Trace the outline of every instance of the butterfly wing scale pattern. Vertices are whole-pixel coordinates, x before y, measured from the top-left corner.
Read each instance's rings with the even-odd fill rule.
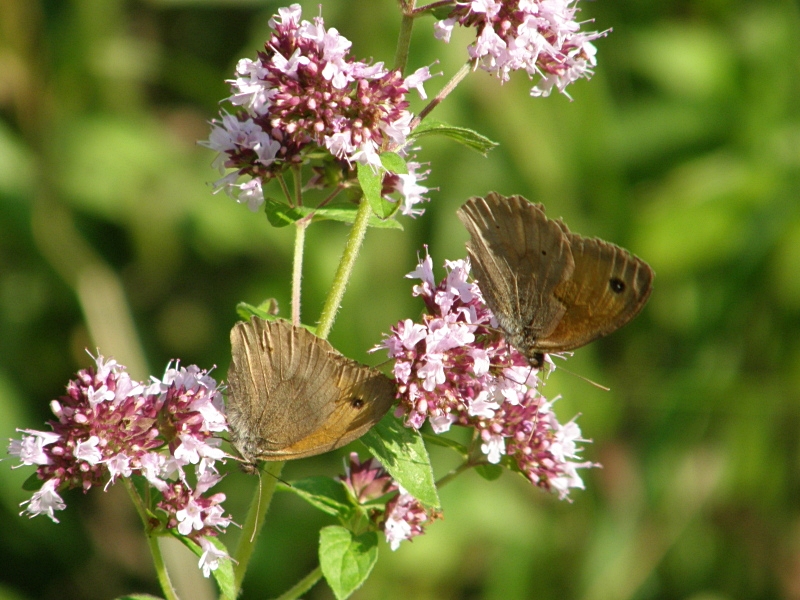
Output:
[[[257,460],[286,460],[319,454],[342,446],[362,435],[387,412],[394,399],[394,383],[379,372],[342,356],[328,343],[300,327],[294,327],[282,320],[267,321],[253,317],[249,322],[240,322],[231,330],[232,360],[228,375],[229,392],[227,409],[232,441],[247,462],[253,463]]]

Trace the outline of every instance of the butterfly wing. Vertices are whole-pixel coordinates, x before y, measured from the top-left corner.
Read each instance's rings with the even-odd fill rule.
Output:
[[[566,307],[556,299],[553,293],[558,284],[572,275],[574,264],[567,239],[559,224],[546,218],[542,205],[533,204],[520,196],[504,197],[492,192],[486,198],[472,197],[459,209],[458,214],[471,236],[467,246],[472,262],[472,267],[485,300],[510,342],[528,357],[533,356],[536,340],[547,337],[565,313]]]
[[[393,382],[379,372],[343,357],[327,342],[318,338],[303,328],[295,327],[284,321],[269,321],[253,318],[249,322],[237,324],[231,331],[232,361],[229,373],[228,415],[232,441],[245,459],[252,463],[258,460],[285,460],[318,454],[340,447],[362,435],[387,412],[394,399]]]
[[[546,338],[538,340],[538,349],[545,352],[558,352],[580,347],[621,327],[632,319],[642,310],[651,292],[654,273],[647,263],[618,246],[596,238],[592,239],[571,233],[562,222],[558,221],[569,241],[575,267],[570,277],[560,282],[553,291],[554,297],[567,309],[558,323]]]
[[[362,436],[386,414],[395,400],[395,386],[393,381],[378,371],[364,366],[341,355],[334,350],[330,357],[331,363],[336,363],[332,378],[323,384],[327,387],[332,380],[336,383],[337,397],[334,403],[326,408],[327,415],[323,423],[304,438],[281,450],[278,459],[299,458],[326,452],[341,447]]]

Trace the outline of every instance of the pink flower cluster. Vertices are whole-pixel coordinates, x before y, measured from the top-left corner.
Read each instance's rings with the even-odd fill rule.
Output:
[[[446,19],[436,22],[434,36],[447,42],[455,25],[476,28],[478,37],[468,48],[469,55],[483,69],[497,76],[504,82],[508,80],[511,71],[523,70],[532,78],[539,78],[531,90],[531,96],[548,96],[554,87],[566,95],[566,86],[582,77],[591,78],[596,61],[596,50],[591,41],[603,36],[608,32],[580,32],[580,23],[575,20],[577,0],[470,0],[457,3]]]
[[[222,113],[220,120],[214,120],[209,140],[202,144],[220,153],[215,163],[223,173],[225,168],[236,169],[215,183],[218,189],[225,189],[229,194],[255,211],[263,201],[262,184],[291,166],[306,163],[315,155],[337,163],[348,178],[353,178],[352,163],[358,162],[383,171],[378,153],[388,149],[404,152],[412,118],[405,95],[414,87],[425,97],[422,85],[432,75],[426,66],[404,79],[399,72],[386,70],[382,63],[371,64],[352,60],[347,56],[352,44],[334,28],[325,29],[322,17],[301,21],[301,6],[294,4],[281,10],[269,21],[273,33],[256,60],[239,60],[229,102],[239,109],[235,114]],[[403,203],[401,209],[405,214],[420,214],[414,207],[428,190],[417,183],[428,173],[418,173],[419,163],[408,161],[409,173],[384,182],[384,194],[399,193]],[[236,183],[241,175],[249,179],[243,184]]]
[[[373,457],[361,463],[356,452],[350,454],[350,461],[345,467],[345,476],[338,478],[345,486],[353,500],[359,504],[365,505],[387,494],[397,491],[400,492],[387,502],[385,510],[372,515],[373,519],[382,530],[392,550],[396,550],[402,541],[411,539],[424,533],[423,524],[438,517],[438,512],[426,509],[422,504],[395,482],[378,461]]]
[[[22,503],[30,517],[45,513],[56,523],[55,511],[66,508],[59,492],[78,487],[85,492],[97,485],[109,486],[119,478],[140,474],[159,492],[156,507],[165,513],[164,526],[191,538],[205,550],[200,563],[206,575],[217,566],[222,555],[208,539],[227,527],[230,522],[221,505],[225,494],[203,495],[221,479],[214,464],[226,456],[220,448],[221,439],[215,435],[228,429],[222,406],[222,399],[215,380],[197,367],[168,367],[162,380],[153,378],[149,385],[132,380],[122,365],[98,355],[95,367],[82,370],[68,383],[66,394],[51,402],[51,409],[56,418],[47,423],[53,431],[20,430],[24,434],[20,440],[11,440],[8,451],[25,465],[37,465],[37,475],[44,483],[31,499]],[[195,485],[191,484],[186,471],[191,464]]]
[[[477,430],[487,462],[494,464],[502,462],[520,471],[535,485],[557,492],[561,498],[567,497],[571,487],[584,488],[577,469],[594,465],[579,460],[581,431],[574,421],[561,425],[552,410],[552,402],[546,400],[537,389],[541,383],[536,372],[519,352],[505,342],[488,307],[484,304],[478,285],[468,281],[469,263],[465,260],[446,262],[447,277],[437,285],[434,281],[431,258],[427,256],[408,277],[420,279],[422,284],[414,286],[413,293],[425,302],[428,314],[423,315],[421,324],[406,320],[397,324],[381,345],[395,361],[394,370],[400,396],[399,413],[405,416],[406,425],[418,429],[428,420],[436,433],[447,431],[453,425],[472,427]]]

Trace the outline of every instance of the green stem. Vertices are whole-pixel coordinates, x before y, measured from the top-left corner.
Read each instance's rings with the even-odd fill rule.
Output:
[[[298,598],[309,590],[321,579],[322,575],[321,567],[318,566],[291,588],[274,600],[294,600]]]
[[[292,281],[291,310],[291,318],[293,326],[299,326],[301,323],[301,294],[302,272],[304,248],[305,235],[309,222],[302,219],[295,223],[296,227],[296,234],[294,250]]]
[[[362,198],[338,268],[331,288],[322,311],[316,333],[319,338],[326,339],[329,333],[340,305],[345,290],[353,269],[354,264],[359,252],[365,236],[371,213],[371,209],[365,197]]]
[[[451,481],[457,476],[468,469],[474,466],[468,459],[458,467],[445,475],[436,482],[437,489],[442,487],[447,484]]]
[[[461,68],[430,102],[411,122],[410,127],[412,132],[424,117],[428,115],[435,107],[445,99],[466,76],[470,72],[473,62],[468,60]]]
[[[172,585],[164,562],[159,543],[159,536],[147,534],[147,540],[156,570],[157,577],[165,597],[165,600],[178,600],[178,596]]]
[[[276,178],[290,206],[294,207],[295,205],[293,197],[284,179],[283,175],[278,175]]]
[[[414,17],[409,14],[404,14],[402,18],[394,64],[394,68],[402,74],[406,69],[410,46],[411,37],[414,21]]]
[[[234,589],[238,592],[240,588],[255,546],[255,542],[263,525],[281,472],[285,462],[267,462],[263,472],[264,476],[260,477],[257,492],[251,503],[234,556]]]
[[[158,536],[153,534],[146,508],[142,502],[141,498],[137,492],[131,478],[122,478],[125,487],[142,521],[146,535],[147,541],[151,554],[159,583],[166,600],[178,600],[178,596],[171,583],[166,567],[158,540]]]
[[[302,191],[302,170],[299,165],[295,165],[292,169],[294,186],[294,194],[295,202],[297,206],[303,206]]]

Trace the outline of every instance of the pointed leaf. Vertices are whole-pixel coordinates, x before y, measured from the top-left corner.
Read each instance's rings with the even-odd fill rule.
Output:
[[[352,510],[347,494],[342,483],[329,477],[315,476],[292,482],[290,486],[279,485],[280,490],[294,493],[325,513],[346,518]]]
[[[377,532],[368,532],[355,537],[349,530],[339,526],[329,526],[320,530],[319,558],[322,571],[337,600],[343,600],[347,598],[362,585],[369,575],[377,560],[378,555],[377,538]]]
[[[299,220],[304,216],[302,212],[281,202],[270,198],[265,198],[265,209],[266,215],[269,221],[274,227],[278,228],[287,226]]]
[[[404,426],[398,419],[391,415],[387,415],[360,439],[401,486],[418,500],[427,506],[436,508],[440,506],[429,457],[421,437],[418,432]]]
[[[311,214],[311,222],[330,220],[348,223],[354,222],[358,206],[353,205],[327,206],[320,208],[301,206],[293,207],[269,198],[265,203],[265,210],[269,221],[275,227],[285,227]],[[402,225],[393,219],[385,218],[379,218],[374,215],[369,218],[369,227],[402,229]],[[391,209],[388,213],[390,217],[396,205],[382,199]]]
[[[437,445],[443,447],[449,448],[460,454],[462,457],[467,458],[469,454],[468,448],[462,444],[454,440],[443,435],[422,433],[422,436],[426,443]]]
[[[380,155],[381,163],[386,170],[393,173],[402,174],[408,174],[408,168],[405,160],[398,154],[394,152],[385,152]]]
[[[298,210],[307,214],[313,212],[312,221],[331,220],[349,223],[354,223],[357,210],[357,206],[334,206],[315,209],[311,208],[302,207],[296,210]],[[403,229],[402,225],[395,220],[390,218],[384,219],[379,218],[372,214],[369,219],[369,227],[384,228]]]
[[[36,472],[33,472],[23,483],[21,488],[25,491],[34,492],[39,491],[42,486],[43,482],[38,476]]]
[[[383,199],[381,194],[382,190],[382,184],[383,172],[374,172],[370,166],[358,163],[357,168],[357,177],[365,198],[374,212],[379,218],[386,219],[392,216],[399,207],[399,203],[392,203]]]
[[[241,302],[237,304],[236,309],[237,315],[245,321],[249,320],[252,316],[256,316],[265,320],[275,320],[278,313],[278,307],[277,300],[271,298],[264,301],[257,307],[245,302]]]
[[[499,144],[480,134],[472,130],[466,128],[451,126],[441,122],[431,119],[426,119],[407,137],[411,141],[425,136],[434,135],[440,135],[451,139],[486,156],[488,152],[495,148]]]
[[[497,479],[502,475],[503,471],[503,467],[498,464],[483,464],[475,466],[475,470],[480,476],[489,481],[493,481]]]

